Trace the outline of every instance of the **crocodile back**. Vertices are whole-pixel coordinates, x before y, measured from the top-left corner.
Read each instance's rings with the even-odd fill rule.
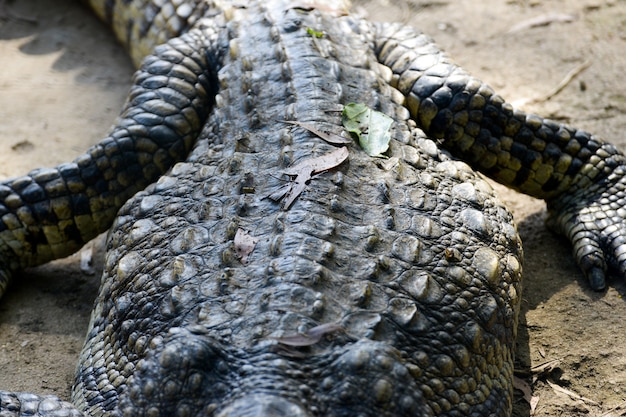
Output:
[[[322,12],[253,5],[233,10],[226,30],[231,51],[221,64],[216,105],[191,156],[123,207],[108,239],[106,264],[101,290],[79,366],[73,401],[96,416],[118,409],[139,416],[156,409],[164,416],[185,409],[188,415],[226,415],[251,398],[278,396],[309,411],[298,415],[351,416],[446,415],[453,409],[467,411],[467,415],[507,414],[511,406],[512,351],[520,299],[521,247],[511,216],[494,196],[492,189],[463,163],[452,161],[410,121],[400,94],[388,85],[390,72],[376,62],[370,24],[348,17],[331,19]],[[281,173],[290,166],[336,149],[310,132],[282,121],[295,119],[328,130],[340,130],[342,104],[358,101],[395,118],[389,159],[370,158],[355,144],[348,145],[349,159],[334,170],[312,178],[304,191],[287,210],[270,197],[290,179]],[[257,240],[245,263],[240,259],[234,240],[240,228]],[[322,336],[303,345],[290,340],[317,328]]]

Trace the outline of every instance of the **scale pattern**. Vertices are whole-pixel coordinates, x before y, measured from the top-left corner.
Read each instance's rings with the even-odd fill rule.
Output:
[[[571,238],[576,256],[594,288],[602,289],[608,266],[626,271],[623,156],[613,147],[588,133],[514,110],[484,84],[460,69],[424,35],[400,25],[373,24],[347,15],[335,5],[305,8],[274,1],[90,0],[93,9],[110,25],[139,67],[126,105],[109,136],[74,162],[0,183],[0,295],[14,271],[70,253],[100,232],[110,228],[102,283],[77,371],[71,402],[37,394],[0,391],[0,416],[66,416],[509,416],[512,404],[513,352],[521,294],[522,247],[512,218],[486,182],[459,158],[503,183],[549,201],[552,226]],[[311,178],[290,208],[279,201],[294,180],[284,173],[301,162],[329,154],[337,147],[288,120],[341,134],[341,108],[349,102],[360,102],[395,119],[387,159],[369,157],[355,144],[347,144],[349,159],[335,168]],[[244,260],[236,237],[243,231],[256,241]]]

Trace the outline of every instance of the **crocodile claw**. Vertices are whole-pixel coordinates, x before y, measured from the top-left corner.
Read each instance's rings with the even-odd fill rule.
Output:
[[[564,235],[572,242],[574,257],[593,290],[600,291],[605,289],[607,275],[609,270],[617,272],[621,277],[626,277],[626,166],[620,165],[605,179],[592,184],[585,188],[580,188],[575,192],[548,202],[550,216],[547,224],[554,230]]]
[[[593,268],[586,273],[587,278],[592,289],[596,291],[600,291],[604,290],[606,286],[605,273],[602,269],[598,268]]]

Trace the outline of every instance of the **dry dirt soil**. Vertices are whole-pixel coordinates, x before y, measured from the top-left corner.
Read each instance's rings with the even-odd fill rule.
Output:
[[[526,109],[591,131],[626,149],[626,92],[622,81],[626,68],[626,2],[622,0],[386,0],[354,1],[357,13],[367,13],[371,20],[398,20],[411,24],[434,37],[462,66],[489,83],[508,100]],[[101,138],[114,119],[124,99],[133,69],[128,60],[104,26],[74,0],[0,0],[0,178],[17,176],[39,166],[51,166],[72,159]],[[520,378],[530,384],[537,404],[533,416],[626,416],[626,326],[625,277],[615,277],[605,293],[592,292],[571,258],[569,243],[544,228],[545,208],[543,202],[497,187],[503,198],[515,213],[526,254],[523,303],[517,347],[517,372]],[[93,273],[80,268],[81,254],[26,272],[16,279],[8,294],[0,302],[0,388],[52,393],[68,398],[74,369],[98,284],[102,253],[102,237],[87,246],[82,255],[93,254]],[[531,416],[529,402],[517,390],[515,416]],[[580,70],[559,93],[547,98],[570,73]],[[544,363],[553,364],[540,372]]]

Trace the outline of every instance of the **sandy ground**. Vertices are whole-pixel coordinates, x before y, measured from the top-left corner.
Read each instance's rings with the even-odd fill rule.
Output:
[[[524,103],[523,108],[591,131],[610,140],[625,150],[626,98],[622,79],[626,69],[626,2],[622,0],[429,0],[354,1],[357,11],[369,13],[370,19],[405,21],[428,33],[463,66],[490,84],[511,102]],[[38,166],[49,166],[72,159],[103,136],[123,102],[132,72],[131,64],[103,26],[76,2],[65,0],[0,1],[0,178],[16,176]],[[626,326],[621,319],[626,313],[624,277],[616,277],[606,293],[591,292],[571,257],[568,242],[544,229],[545,208],[542,202],[498,188],[516,216],[526,253],[524,298],[517,350],[518,375],[531,384],[538,402],[534,416],[626,416]],[[73,372],[99,281],[102,238],[87,246],[86,253],[94,252],[94,274],[80,270],[80,254],[21,274],[0,303],[0,388],[57,394],[68,399]],[[545,98],[572,70],[588,66],[551,99],[532,103],[531,99]],[[530,407],[518,391],[514,415],[530,416]],[[555,368],[539,375],[530,368],[555,360]]]

